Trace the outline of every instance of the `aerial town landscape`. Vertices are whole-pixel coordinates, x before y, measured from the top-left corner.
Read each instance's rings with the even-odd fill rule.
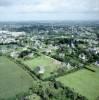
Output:
[[[0,100],[99,100],[99,0],[0,0]]]
[[[73,24],[69,23],[69,22],[64,23],[10,23],[6,24],[4,23],[0,24],[0,100],[6,100],[4,99],[13,100],[16,98],[16,100],[99,100],[99,79],[98,81],[99,75],[99,23],[97,22],[82,22],[78,23],[72,22]]]

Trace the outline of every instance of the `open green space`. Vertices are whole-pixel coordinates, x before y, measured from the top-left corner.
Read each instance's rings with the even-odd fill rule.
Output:
[[[32,86],[33,82],[33,80],[31,76],[19,66],[15,63],[9,59],[4,56],[0,56],[0,98],[4,98],[5,99],[15,97],[16,94],[21,94],[19,93],[27,92],[30,87]]]
[[[64,85],[74,89],[74,91],[75,91],[84,96],[88,98],[88,100],[96,100],[97,97],[99,97],[99,68],[95,67],[91,68],[96,71],[95,72],[89,71],[91,70],[83,69],[78,71],[64,76],[58,78],[55,80],[59,81],[64,84]]]
[[[51,72],[55,72],[60,65],[61,67],[61,63],[58,61],[50,57],[43,55],[40,56],[30,60],[26,60],[22,62],[27,65],[27,66],[33,70],[38,66],[43,66],[45,70],[43,77],[44,78],[50,77],[51,74],[52,76]]]
[[[33,95],[29,95],[28,98],[30,100],[41,100],[40,96],[39,96],[36,94],[31,94]]]

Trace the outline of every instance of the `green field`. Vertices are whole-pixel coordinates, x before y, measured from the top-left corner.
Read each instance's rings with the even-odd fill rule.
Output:
[[[64,85],[74,89],[74,91],[78,92],[79,93],[84,96],[85,96],[90,100],[96,100],[96,99],[99,95],[99,68],[93,67],[93,69],[97,72],[92,72],[88,70],[84,69],[81,70],[67,75],[65,76],[60,77],[55,80],[57,80],[63,83]]]
[[[29,87],[31,87],[33,83],[33,80],[31,76],[19,66],[7,58],[3,56],[0,56],[0,98],[5,98],[5,99],[13,97],[17,94],[21,93],[26,92],[28,91]]]
[[[25,64],[32,69],[32,70],[38,66],[44,66],[45,70],[45,72],[43,78],[47,78],[48,77],[52,74],[50,73],[53,72],[60,66],[61,66],[60,62],[54,59],[44,55],[42,55],[38,57],[31,60],[26,60],[22,62]]]

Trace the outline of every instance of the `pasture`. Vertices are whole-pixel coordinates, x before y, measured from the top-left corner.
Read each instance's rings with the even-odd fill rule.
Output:
[[[74,89],[74,91],[75,91],[84,96],[88,98],[88,100],[96,100],[97,97],[99,97],[99,68],[97,67],[93,67],[91,68],[95,70],[95,72],[90,71],[86,69],[83,69],[73,73],[60,77],[55,80],[59,81],[64,84],[64,85]]]
[[[15,63],[4,56],[0,56],[0,98],[8,99],[9,98],[15,97],[15,95],[22,93],[27,92],[30,87],[32,86],[33,82],[33,80],[31,76],[19,66]]]

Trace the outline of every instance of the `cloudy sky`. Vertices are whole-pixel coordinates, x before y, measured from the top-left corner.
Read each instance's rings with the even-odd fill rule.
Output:
[[[99,20],[99,0],[0,0],[0,21],[20,21],[41,20]]]

